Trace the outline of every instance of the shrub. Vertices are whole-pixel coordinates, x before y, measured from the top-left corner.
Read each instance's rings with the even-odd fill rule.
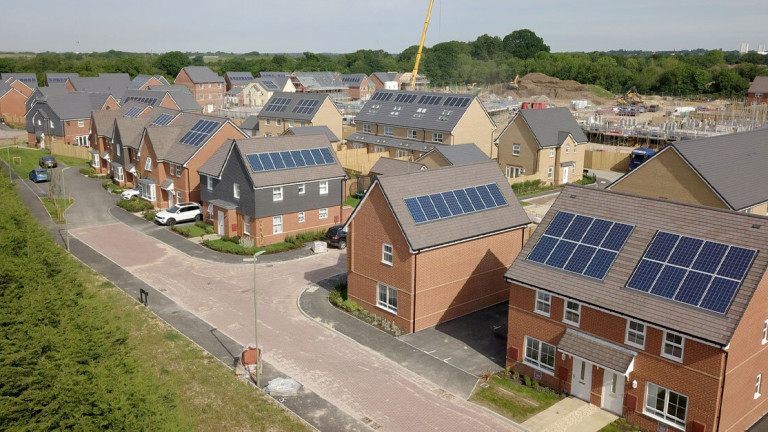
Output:
[[[355,301],[349,300],[344,300],[342,306],[343,308],[349,312],[353,312],[358,310],[360,308]]]
[[[504,370],[504,375],[508,377],[511,375],[511,366],[506,366]]]
[[[156,211],[154,210],[146,210],[145,212],[144,210],[143,216],[146,220],[150,221],[154,221],[156,215]]]
[[[532,383],[532,388],[536,390],[538,390],[540,389],[540,385],[539,385],[538,381],[534,380]]]
[[[334,289],[339,291],[343,300],[347,300],[347,283],[345,282],[338,282],[334,287]]]
[[[196,223],[195,221],[195,226],[199,228],[205,232],[205,234],[214,234],[215,230],[212,224],[205,222],[201,221],[197,221]]]
[[[392,326],[392,330],[396,338],[402,335],[402,331],[393,321]]]
[[[88,167],[84,168],[81,168],[79,171],[81,174],[90,177],[95,176],[96,170],[92,167]]]
[[[129,200],[120,200],[117,202],[117,206],[126,210],[130,212],[139,212],[144,211],[144,212],[154,209],[153,205],[149,202],[144,200],[141,200],[136,197],[133,197]]]
[[[516,381],[520,379],[520,373],[516,371],[514,371],[512,375],[514,380],[516,380]]]
[[[512,184],[512,188],[516,195],[517,194],[526,193],[534,191],[545,188],[545,182],[539,179],[534,180],[529,180],[519,183]]]
[[[352,312],[352,316],[353,315],[358,318],[362,317],[361,316],[361,312],[358,310],[356,310]]]
[[[330,302],[335,305],[339,307],[343,304],[344,300],[342,297],[340,292],[336,289],[335,289],[330,292],[329,297]]]
[[[371,322],[372,324],[372,320],[371,316],[366,316],[365,319],[366,322],[370,324]]]
[[[102,187],[106,190],[110,190],[111,187],[114,187],[114,183],[112,181],[108,180],[107,180],[102,183]]]
[[[531,385],[531,381],[530,377],[526,376],[524,376],[524,382],[526,386],[530,387]]]
[[[388,331],[392,330],[391,329],[391,324],[389,320],[385,319],[383,319],[381,324],[384,329]]]

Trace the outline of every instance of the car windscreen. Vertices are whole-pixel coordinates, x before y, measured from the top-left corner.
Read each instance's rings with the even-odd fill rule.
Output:
[[[179,207],[175,206],[170,207],[167,211],[170,213],[177,213],[179,211]]]

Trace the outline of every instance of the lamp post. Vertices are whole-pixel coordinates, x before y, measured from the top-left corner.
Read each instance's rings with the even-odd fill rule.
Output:
[[[255,253],[252,258],[243,259],[244,262],[253,262],[253,290],[254,312],[254,335],[257,352],[256,377],[256,383],[258,388],[261,389],[260,383],[261,381],[261,370],[262,354],[258,344],[258,335],[257,292],[257,280],[256,271],[257,257],[266,251],[262,250]]]

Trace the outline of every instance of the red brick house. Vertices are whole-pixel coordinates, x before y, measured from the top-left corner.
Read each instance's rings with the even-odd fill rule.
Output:
[[[764,104],[768,103],[768,76],[757,76],[751,85],[748,90],[748,98],[747,105],[753,105]]]
[[[341,74],[341,82],[348,87],[346,90],[352,100],[353,99],[368,100],[376,90],[376,87],[365,74],[360,73],[358,74]]]
[[[225,72],[224,78],[226,85],[226,92],[234,88],[243,88],[249,83],[254,80],[254,78],[251,72]]]
[[[768,412],[768,397],[761,377],[768,372],[768,225],[764,217],[577,186],[567,185],[504,276],[511,285],[510,291],[507,365],[520,372],[626,418],[645,430],[744,431]]]
[[[206,66],[187,66],[181,70],[175,79],[174,84],[178,84],[187,86],[193,94],[196,102],[203,107],[203,113],[210,113],[222,109],[224,105],[224,95],[226,90],[224,78],[218,75]]]
[[[37,77],[35,73],[2,73],[0,76],[0,81],[9,84],[28,98],[38,87]]]
[[[27,97],[11,85],[0,81],[0,117],[5,123],[17,125],[25,125],[26,104]]]
[[[143,90],[147,90],[151,86],[166,86],[171,84],[161,75],[153,75],[139,74],[131,81],[137,89]]]
[[[508,298],[508,287],[503,280],[503,274],[523,246],[524,229],[530,222],[495,162],[489,162],[377,177],[347,223],[347,241],[348,297],[365,309],[393,322],[405,332],[415,332],[504,301]]]
[[[373,72],[369,77],[371,83],[375,88],[375,90],[383,90],[387,89],[392,90],[400,90],[400,74],[395,72]],[[389,85],[395,88],[388,88],[386,83],[390,83]]]
[[[40,98],[31,105],[27,112],[26,123],[29,143],[43,148],[53,141],[62,141],[67,144],[90,147],[90,124],[92,111],[101,110],[119,109],[119,105],[114,97],[110,94],[96,93],[91,94],[79,92],[73,92],[62,94],[54,94]]]

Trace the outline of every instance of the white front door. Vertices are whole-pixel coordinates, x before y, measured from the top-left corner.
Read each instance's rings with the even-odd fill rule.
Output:
[[[173,206],[174,204],[174,192],[172,191],[167,191],[167,193],[169,197],[169,208]]]
[[[604,377],[601,408],[611,412],[620,416],[622,415],[622,409],[624,393],[624,384],[625,380],[623,375],[614,372],[606,369],[604,371]]]
[[[590,402],[591,385],[592,379],[591,375],[592,369],[592,364],[583,360],[574,357],[573,366],[571,393],[572,395],[588,402]]]
[[[224,222],[225,224],[224,217],[224,212],[222,211],[218,211],[218,219],[217,217],[218,225],[218,234],[222,236],[225,235],[225,227]]]
[[[563,176],[562,183],[564,184],[568,183],[569,171],[569,167],[563,167]]]

